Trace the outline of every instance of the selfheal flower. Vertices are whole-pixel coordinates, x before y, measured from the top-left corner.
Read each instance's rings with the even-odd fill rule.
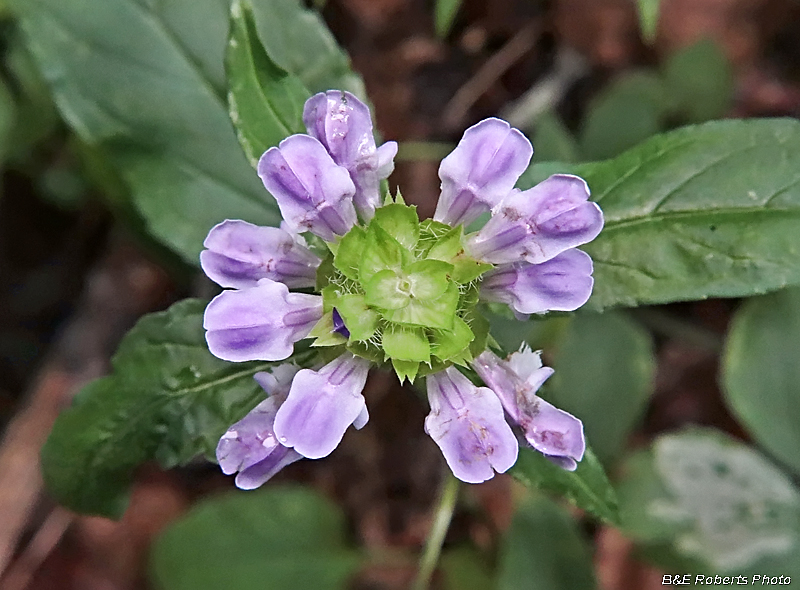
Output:
[[[223,472],[228,475],[238,472],[235,482],[238,488],[249,490],[259,487],[284,467],[302,458],[296,451],[280,444],[273,430],[273,425],[278,409],[285,400],[292,379],[299,369],[295,364],[284,364],[273,369],[272,373],[258,372],[253,377],[270,396],[260,403],[241,420],[231,426],[221,438],[216,449],[217,460]]]
[[[273,227],[260,227],[240,220],[226,220],[211,229],[204,243],[206,249],[200,255],[201,266],[208,277],[224,288],[241,288],[255,287],[260,279],[266,278],[283,283],[291,288],[314,287],[317,269],[321,262],[320,258],[307,248],[302,237],[285,230]]]
[[[289,292],[286,285],[265,278],[259,280],[256,286],[248,289],[232,291],[224,291],[210,302],[205,311],[203,327],[206,331],[206,339],[211,353],[221,359],[235,362],[253,360],[283,360],[292,354],[294,342],[306,337],[322,315],[323,302],[320,296]]]
[[[492,212],[492,216],[483,228],[467,238],[466,246],[470,255],[485,262],[500,264],[515,262],[521,259],[534,264],[542,263],[569,249],[590,241],[598,235],[603,226],[603,215],[597,204],[587,200],[590,194],[586,182],[577,176],[558,174],[525,191],[514,190],[501,201]]]
[[[390,175],[394,167],[393,159],[397,152],[397,142],[390,141],[376,148],[371,117],[368,107],[351,93],[333,90],[312,96],[305,104],[303,118],[309,135],[320,141],[328,151],[335,163],[347,169],[355,186],[354,204],[359,214],[367,221],[373,217],[375,209],[381,205],[380,181]]]
[[[355,187],[347,170],[335,163],[324,147],[317,139],[304,135],[292,135],[263,154],[258,164],[258,173],[265,187],[275,198],[284,219],[295,232],[310,231],[326,241],[333,241],[336,235],[341,236],[348,232],[356,222],[356,213],[353,203]]]
[[[480,377],[498,397],[510,418],[522,428],[526,440],[537,450],[562,467],[571,471],[577,468],[577,462],[582,459],[585,447],[582,422],[570,414],[556,408],[535,394],[541,386],[554,372],[551,368],[542,366],[540,354],[524,347],[505,362],[488,350],[480,354],[473,363],[473,367]]]
[[[479,483],[492,478],[495,471],[502,473],[506,471],[517,461],[518,446],[515,436],[505,420],[501,403],[490,389],[475,386],[454,367],[427,376],[427,392],[432,412],[425,418],[425,429],[441,449],[449,466],[456,477],[468,483]]]
[[[508,304],[516,312],[522,314],[539,314],[548,311],[573,311],[582,306],[590,297],[593,285],[592,271],[593,267],[591,258],[585,253],[576,249],[570,249],[541,264],[533,264],[526,262],[518,262],[500,266],[484,274],[480,287],[481,300]]]
[[[491,118],[480,122],[466,130],[456,149],[442,161],[439,170],[441,182],[441,193],[434,216],[435,220],[454,226],[461,224],[467,225],[497,205],[512,189],[528,165],[533,154],[533,147],[521,132],[499,119]]]
[[[370,364],[368,360],[344,353],[317,371],[303,369],[294,378],[287,400],[278,412],[275,421],[275,431],[283,445],[293,448],[303,456],[314,459],[326,456],[338,446],[347,428],[354,423],[358,429],[367,423],[368,417],[365,400],[362,394]]]

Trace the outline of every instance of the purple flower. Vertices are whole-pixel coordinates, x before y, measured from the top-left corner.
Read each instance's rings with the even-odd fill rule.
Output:
[[[266,278],[283,283],[291,288],[314,287],[316,278],[316,270],[322,260],[307,248],[301,236],[275,227],[260,227],[243,221],[227,220],[211,229],[204,243],[206,249],[200,255],[201,265],[206,275],[222,287],[243,289],[256,286],[260,279]]]
[[[444,159],[440,165],[441,193],[434,216],[435,220],[454,226],[461,224],[467,225],[478,217],[496,206],[513,188],[520,176],[528,166],[533,153],[532,146],[522,133],[501,119],[489,118],[467,129],[455,150]]]
[[[322,315],[324,305],[320,296],[289,292],[287,286],[264,277],[254,287],[242,290],[224,291],[210,302],[204,313],[204,327],[210,352],[219,358],[230,361],[267,360],[275,361],[285,359],[292,354],[294,342],[306,337]]]
[[[427,392],[431,410],[425,421],[425,429],[438,445],[454,475],[463,481],[470,483],[479,483],[492,478],[495,471],[502,473],[509,469],[516,461],[518,453],[518,443],[510,427],[505,420],[501,403],[489,388],[475,386],[455,368],[451,367],[427,377]]]
[[[292,379],[299,369],[295,364],[284,364],[273,369],[271,373],[261,372],[254,375],[255,380],[270,396],[258,405],[241,420],[230,427],[220,440],[216,450],[216,456],[223,473],[229,475],[238,472],[235,482],[238,487],[246,490],[258,488],[284,467],[302,458],[296,451],[280,444],[273,430],[273,425],[277,411],[285,399]]]
[[[556,408],[534,394],[554,372],[551,368],[542,366],[540,355],[524,347],[505,362],[488,350],[480,354],[473,363],[473,367],[481,378],[499,398],[509,417],[521,427],[529,444],[561,467],[571,471],[577,468],[577,462],[582,459],[585,449],[585,443],[582,422],[570,414]]]
[[[550,310],[563,311],[574,311],[583,305],[590,297],[593,285],[592,271],[593,267],[591,258],[581,250],[570,249],[541,264],[533,264],[526,262],[518,262],[500,266],[484,274],[480,287],[480,295],[482,300],[507,304],[518,314],[539,314]]]
[[[390,141],[377,148],[374,139],[372,122],[369,108],[351,93],[334,90],[312,96],[305,104],[303,119],[309,135],[320,141],[328,151],[335,163],[347,169],[355,186],[354,204],[359,214],[367,221],[373,217],[375,208],[381,206],[380,181],[388,177],[394,167],[393,159],[397,152],[397,143]]]
[[[595,203],[588,201],[590,193],[586,182],[577,176],[559,174],[554,175],[527,191],[512,191],[496,206],[490,219],[480,231],[467,237],[466,246],[470,255],[483,261],[498,264],[516,262],[522,259],[530,263],[537,264],[550,260],[562,252],[590,241],[598,235],[603,226],[603,217],[600,209]]]
[[[368,417],[362,392],[371,362],[348,353],[344,353],[317,371],[303,369],[295,376],[286,402],[278,411],[275,421],[275,431],[281,444],[293,448],[303,456],[314,459],[326,456],[338,446],[347,428],[352,424],[359,428],[366,424]]]
[[[300,134],[287,137],[276,147],[271,148],[263,154],[258,164],[258,173],[265,187],[275,198],[284,219],[295,232],[310,231],[327,241],[333,241],[336,235],[341,236],[348,232],[356,222],[356,213],[353,203],[355,187],[347,170],[335,163],[322,144],[315,138]]]

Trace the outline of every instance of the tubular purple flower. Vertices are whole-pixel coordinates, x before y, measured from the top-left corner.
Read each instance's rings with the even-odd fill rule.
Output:
[[[439,170],[441,182],[441,193],[434,216],[435,220],[454,226],[461,224],[466,225],[493,208],[510,192],[528,165],[533,153],[533,147],[521,132],[500,119],[491,118],[480,122],[466,130],[456,149],[442,161]]]
[[[523,259],[532,264],[542,263],[569,249],[591,241],[599,234],[603,226],[603,215],[597,204],[588,200],[590,194],[586,181],[576,176],[559,174],[550,177],[527,191],[512,191],[493,211],[492,217],[482,229],[466,238],[466,246],[469,254],[478,259],[495,264],[511,263]]]
[[[266,278],[283,283],[290,288],[314,287],[316,278],[316,270],[322,260],[308,249],[300,236],[275,227],[262,227],[238,220],[226,220],[211,229],[204,243],[206,249],[200,255],[201,266],[206,275],[222,287],[243,289],[256,286],[260,279]]]
[[[273,430],[273,425],[277,411],[286,398],[290,383],[299,368],[291,363],[274,368],[271,373],[261,372],[254,375],[255,379],[270,396],[258,405],[241,420],[231,426],[221,438],[216,449],[217,460],[223,472],[228,475],[238,472],[235,482],[240,489],[255,489],[263,484],[284,467],[302,458],[299,453],[280,444]]]
[[[338,446],[347,428],[353,423],[357,428],[363,427],[368,419],[365,402],[362,392],[367,378],[370,362],[346,352],[317,371],[303,369],[294,378],[287,400],[279,410],[275,420],[275,431],[281,444],[293,448],[303,456],[314,459],[326,456]]]
[[[381,205],[380,181],[390,175],[394,167],[393,159],[397,152],[397,142],[390,141],[377,148],[373,134],[373,125],[368,107],[350,92],[331,90],[313,96],[305,102],[303,117],[309,135],[320,141],[337,164],[346,168],[355,186],[354,204],[359,214],[367,221],[373,217],[375,209]]]
[[[593,267],[591,257],[578,249],[570,249],[541,264],[533,264],[526,262],[518,262],[498,267],[484,274],[480,289],[481,300],[508,304],[518,314],[540,314],[551,310],[558,311],[574,311],[587,302],[591,294],[593,285],[592,271]]]
[[[333,241],[336,235],[341,236],[348,232],[356,222],[356,214],[353,202],[355,187],[346,169],[336,164],[321,143],[315,138],[298,134],[286,138],[276,147],[271,148],[263,154],[258,164],[258,173],[265,187],[275,198],[284,219],[295,232],[310,231],[327,241]]]
[[[210,352],[221,359],[235,362],[253,360],[283,360],[292,354],[294,343],[308,335],[323,313],[323,302],[320,296],[289,292],[287,286],[266,278],[258,281],[257,286],[237,291],[224,291],[212,300],[206,308],[204,316],[204,327]]]
[[[472,364],[476,372],[498,397],[510,418],[521,427],[529,444],[561,467],[571,471],[577,468],[577,462],[581,460],[585,451],[585,442],[582,422],[570,414],[556,408],[535,394],[541,386],[554,372],[551,368],[542,366],[540,354],[532,351],[527,347],[511,355],[509,361],[503,361],[488,350],[480,354]]]
[[[496,471],[502,473],[515,464],[518,453],[518,443],[509,425],[505,420],[501,403],[490,389],[476,387],[454,367],[427,376],[427,392],[431,410],[425,421],[425,430],[439,446],[453,474],[459,479],[468,483],[478,483],[491,479]]]

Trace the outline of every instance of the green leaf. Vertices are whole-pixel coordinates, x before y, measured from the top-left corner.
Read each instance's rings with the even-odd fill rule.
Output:
[[[350,59],[338,44],[322,18],[316,11],[307,9],[301,0],[252,0],[259,35],[269,56],[280,68],[297,76],[306,88],[313,93],[322,92],[332,89],[348,90],[362,99],[367,99],[362,77],[352,70]]]
[[[364,285],[366,304],[377,308],[388,310],[400,309],[407,306],[411,300],[410,281],[404,276],[393,270],[382,270],[373,275]]]
[[[559,165],[559,169],[584,176],[604,213],[606,225],[599,237],[582,248],[594,259],[595,288],[588,307],[597,310],[619,305],[630,306],[714,297],[740,297],[772,291],[800,281],[800,122],[790,119],[718,121],[684,128],[655,137],[612,160],[582,165]],[[534,165],[519,185],[526,188],[539,172]]]
[[[312,346],[317,347],[321,347],[338,346],[347,342],[347,338],[337,332],[334,331],[334,324],[332,311],[327,311],[309,333],[308,337],[315,339]]]
[[[593,160],[613,157],[647,139],[661,130],[661,120],[666,116],[666,107],[664,85],[658,76],[652,73],[643,71],[624,74],[605,89],[593,100],[582,127],[579,142],[581,156],[588,160]]]
[[[390,310],[383,314],[388,321],[432,328],[452,329],[458,305],[459,293],[458,288],[455,283],[450,283],[445,294],[434,300],[425,300],[413,298],[409,301],[408,305],[400,309]]]
[[[664,66],[665,87],[680,117],[687,122],[702,122],[722,116],[727,112],[733,102],[734,82],[732,68],[721,48],[711,40],[704,39],[673,54]]]
[[[448,34],[451,28],[463,0],[436,0],[435,11],[435,26],[436,34],[440,39],[444,39]]]
[[[231,7],[230,36],[226,56],[226,68],[229,86],[228,103],[231,120],[236,128],[239,141],[251,164],[255,168],[261,155],[269,148],[275,146],[287,136],[305,131],[302,116],[304,103],[310,94],[298,78],[282,69],[271,60],[258,38],[251,6],[247,0],[234,0]]]
[[[366,231],[359,226],[354,226],[340,241],[336,250],[334,260],[334,264],[338,270],[348,278],[355,281],[359,281],[359,268],[365,247]]]
[[[476,338],[467,323],[463,319],[456,317],[454,321],[452,330],[433,330],[430,339],[432,353],[440,359],[446,361],[457,355],[469,347],[470,343]]]
[[[359,278],[363,285],[377,273],[384,270],[393,270],[399,272],[405,264],[410,263],[411,255],[409,251],[377,224],[370,224],[367,231],[363,249],[359,254]]]
[[[376,209],[374,217],[370,224],[377,224],[396,240],[405,248],[413,251],[417,243],[420,234],[419,221],[415,206],[408,206],[397,203],[393,203]]]
[[[644,39],[648,44],[652,44],[655,40],[657,32],[659,15],[660,0],[637,0],[637,4],[640,27]]]
[[[521,505],[515,515],[510,528],[501,545],[497,589],[504,590],[589,590],[597,587],[593,570],[591,550],[588,542],[569,513],[549,499],[540,496]]]
[[[388,357],[404,361],[426,362],[430,362],[430,345],[427,337],[423,329],[396,325],[391,325],[383,330],[382,341],[383,349]]]
[[[370,339],[377,329],[379,317],[377,313],[367,307],[364,296],[357,294],[347,294],[340,297],[337,302],[336,306],[350,333],[350,339],[358,341]]]
[[[722,384],[727,403],[755,440],[774,456],[800,474],[800,374],[800,365],[797,361],[800,348],[800,289],[796,287],[747,301],[737,313],[731,327],[723,359]]]
[[[607,312],[603,314],[578,313],[563,327],[554,344],[532,340],[534,348],[545,347],[556,373],[546,383],[544,397],[556,406],[575,415],[583,421],[586,435],[599,459],[607,465],[620,454],[631,432],[642,417],[653,389],[656,364],[653,351],[654,345],[649,333],[621,312]]]
[[[42,451],[42,469],[48,491],[60,503],[77,512],[119,517],[124,510],[134,468],[155,458],[164,468],[181,464],[202,453],[212,456],[220,436],[234,422],[241,418],[266,395],[252,378],[254,372],[266,370],[275,363],[230,363],[217,359],[208,352],[202,326],[202,317],[206,301],[186,300],[173,305],[168,311],[147,315],[124,338],[113,360],[113,375],[90,383],[77,397],[74,404],[60,415]]]
[[[340,510],[314,492],[301,488],[278,487],[247,493],[230,493],[199,503],[186,517],[167,528],[152,548],[150,567],[151,575],[160,590],[250,590],[257,588],[265,590],[342,590],[360,562],[359,555],[346,544],[345,523]]]
[[[208,229],[225,218],[237,218],[263,225],[275,225],[279,220],[278,209],[243,156],[229,121],[223,98],[222,63],[225,45],[227,3],[219,0],[179,0],[157,4],[134,0],[13,0],[29,45],[51,88],[62,116],[86,143],[105,149],[129,186],[135,204],[152,234],[195,265]]]
[[[800,576],[800,493],[787,477],[752,449],[712,429],[691,429],[679,433],[662,436],[655,441],[651,448],[634,455],[626,464],[619,488],[622,522],[625,532],[647,548],[658,548],[659,552],[649,551],[650,557],[665,557],[674,564],[678,562],[694,564],[695,571],[738,575],[762,574]]]
[[[587,447],[585,455],[575,471],[571,472],[558,467],[537,451],[527,448],[521,448],[517,462],[510,472],[516,478],[526,485],[565,497],[575,505],[612,524],[618,522],[618,510],[616,493],[608,480],[602,466],[592,451]]]
[[[428,259],[415,262],[404,267],[404,271],[407,275],[410,283],[410,291],[413,297],[420,299],[436,299],[445,293],[450,285],[449,276],[453,271],[453,265],[441,261]]]
[[[460,225],[438,238],[430,247],[425,255],[429,259],[438,260],[452,264],[454,268],[451,273],[451,278],[459,284],[466,284],[476,279],[485,272],[491,269],[492,265],[478,261],[466,255],[462,241],[464,228]]]
[[[406,378],[411,383],[413,383],[419,371],[420,363],[413,361],[405,361],[393,358],[391,361],[394,369],[401,384],[402,384]]]

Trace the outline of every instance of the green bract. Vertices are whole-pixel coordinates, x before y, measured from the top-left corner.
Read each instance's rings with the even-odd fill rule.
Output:
[[[465,365],[485,347],[488,330],[485,320],[473,311],[477,301],[477,283],[481,275],[493,266],[466,256],[462,242],[463,230],[430,220],[420,222],[414,206],[406,206],[400,197],[378,209],[367,227],[356,226],[336,243],[330,245],[331,253],[319,268],[317,282],[323,296],[325,314],[310,335],[317,337],[313,346],[344,346],[352,353],[379,363],[390,362],[401,380],[414,380],[417,375],[441,370],[455,363]],[[334,330],[334,308],[342,318],[349,333],[349,339]]]

